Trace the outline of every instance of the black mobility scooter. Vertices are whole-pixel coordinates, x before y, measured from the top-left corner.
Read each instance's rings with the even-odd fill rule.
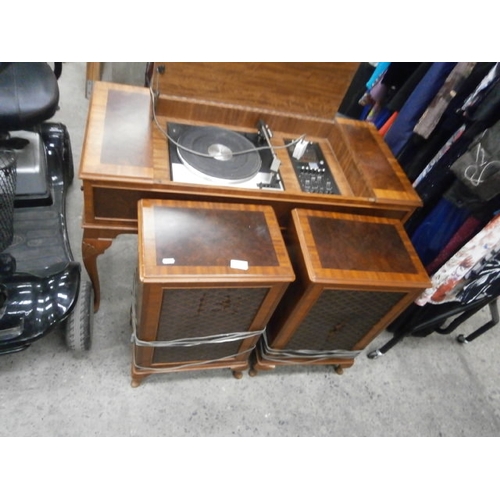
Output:
[[[58,79],[61,67],[59,62],[52,67],[46,63],[0,63],[0,355],[24,350],[34,342],[52,331],[62,331],[68,348],[81,351],[90,349],[92,331],[93,295],[91,282],[81,280],[81,265],[74,261],[68,239],[65,211],[66,192],[74,177],[72,153],[69,135],[64,124],[47,122],[57,111],[59,100]]]

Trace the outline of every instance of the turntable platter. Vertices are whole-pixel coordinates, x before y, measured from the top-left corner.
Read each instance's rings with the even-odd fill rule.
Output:
[[[184,164],[207,176],[226,180],[230,182],[242,182],[253,178],[259,171],[261,167],[261,158],[251,141],[236,132],[216,127],[193,127],[186,130],[181,134],[177,142],[183,147],[178,147],[178,154]],[[237,155],[238,152],[251,150],[247,153]],[[201,153],[208,156],[201,156],[195,153]]]

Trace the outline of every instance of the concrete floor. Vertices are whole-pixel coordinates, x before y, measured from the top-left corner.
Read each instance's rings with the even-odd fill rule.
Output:
[[[353,366],[340,377],[329,367],[287,367],[236,380],[228,370],[163,374],[148,377],[138,389],[130,386],[131,355],[129,314],[132,297],[132,280],[136,264],[137,240],[135,236],[120,236],[98,260],[102,292],[101,308],[95,316],[92,350],[84,354],[68,352],[58,334],[49,335],[23,352],[0,357],[0,436],[145,436],[246,436],[305,437],[402,436],[498,436],[500,432],[500,405],[499,366],[495,355],[500,349],[498,329],[465,346],[457,343],[454,334],[446,336],[434,335],[424,338],[408,338],[382,358],[370,360],[362,353]],[[60,112],[53,118],[66,124],[71,135],[75,165],[79,165],[88,104],[85,94],[85,63],[65,63],[60,81]],[[68,195],[67,206],[71,244],[76,259],[81,260],[81,218],[83,202],[80,182],[77,178]],[[141,82],[143,77],[142,64],[122,65],[119,71],[105,71],[117,81]],[[467,333],[490,318],[484,310],[463,326],[459,333]],[[384,332],[370,347],[380,347],[390,336]]]

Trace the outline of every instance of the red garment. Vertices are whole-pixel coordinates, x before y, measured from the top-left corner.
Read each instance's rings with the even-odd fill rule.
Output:
[[[432,286],[424,291],[415,301],[417,305],[422,306],[428,303],[438,304],[445,302],[455,301],[458,294],[466,283],[470,273],[480,270],[484,262],[500,251],[500,214],[497,215],[467,243],[450,258],[431,278]]]
[[[479,220],[472,216],[469,216],[449,241],[441,250],[437,256],[425,267],[429,275],[432,275],[447,261],[464,245],[481,229],[482,224]]]
[[[379,130],[379,132],[383,137],[387,133],[396,119],[398,115],[398,113],[396,110],[389,118],[385,123]]]

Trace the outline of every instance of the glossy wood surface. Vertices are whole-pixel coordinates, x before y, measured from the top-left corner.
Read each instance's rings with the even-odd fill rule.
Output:
[[[386,211],[401,219],[405,218],[422,203],[394,158],[387,151],[371,124],[343,119],[329,121],[292,119],[286,115],[271,114],[267,117],[249,110],[183,101],[181,108],[169,107],[171,101],[160,100],[172,115],[157,115],[158,126],[152,121],[150,97],[147,89],[97,82],[91,104],[80,170],[82,181],[90,180],[95,187],[136,190],[142,185],[142,189],[164,191],[176,196],[197,196],[203,199],[212,198],[269,202],[279,208],[280,204],[308,205],[322,207],[348,207]],[[273,146],[283,148],[285,139],[295,139],[304,132],[307,139],[319,142],[341,190],[340,195],[326,195],[302,192],[286,150],[276,149],[282,162],[280,169],[286,191],[278,192],[227,187],[185,184],[171,181],[166,137],[163,132],[168,122],[173,121],[202,125],[230,126],[233,131],[255,131],[258,118],[265,118],[273,131]],[[190,107],[197,110],[198,121],[190,114]],[[92,206],[86,215],[92,219],[96,216]]]
[[[150,342],[161,340],[166,329],[172,337],[182,339],[191,334],[194,324],[197,336],[228,333],[219,322],[246,326],[244,331],[262,332],[285,291],[295,276],[277,220],[272,208],[267,206],[145,199],[139,202],[139,247],[136,295],[136,329],[138,338]],[[229,368],[238,374],[249,368],[249,356],[260,337],[260,332],[235,344],[226,345],[224,359],[219,359],[220,345],[207,345],[203,359],[184,359],[180,361],[170,361],[153,347],[134,346],[133,350],[132,383],[136,387],[143,378],[153,373],[206,369]],[[247,263],[248,269],[236,267],[231,263],[232,258]],[[164,311],[170,300],[174,300],[174,305]],[[190,356],[187,349],[184,355]]]
[[[400,221],[380,217],[333,213],[302,209],[292,210],[293,229],[305,266],[310,281],[328,286],[355,287],[367,287],[375,289],[425,289],[429,284],[429,278]]]
[[[399,220],[385,218],[300,209],[292,210],[292,221],[288,232],[289,238],[288,247],[298,278],[288,289],[268,325],[268,342],[271,349],[286,352],[289,348],[293,353],[296,349],[317,350],[319,345],[338,345],[353,352],[362,350],[425,289],[430,285],[430,280]],[[266,359],[266,352],[261,349],[256,355],[253,364],[254,371],[271,369],[279,365],[308,363],[325,364],[346,367],[354,363],[348,356],[332,356],[328,359],[316,360],[306,356],[294,357],[274,355],[276,359]]]
[[[255,88],[247,89],[262,70],[266,88],[278,67],[273,63],[253,66],[250,72],[226,66],[221,67],[203,64],[197,67],[198,82],[179,79],[182,64],[189,65],[181,71],[191,72],[195,69],[188,63],[176,63],[175,67],[168,67],[164,77],[177,75],[177,88],[167,79],[170,94],[160,94],[154,107],[149,89],[105,82],[95,82],[90,105],[79,173],[83,183],[84,203],[82,254],[84,262],[94,286],[96,310],[100,299],[97,257],[119,233],[137,233],[137,202],[144,198],[270,205],[274,210],[283,229],[287,227],[292,209],[299,207],[357,214],[376,214],[405,221],[421,203],[400,167],[371,124],[333,117],[336,108],[331,95],[339,95],[348,84],[349,65],[345,63],[326,67],[302,69],[294,63],[286,70],[280,71],[279,93],[271,98],[271,90],[257,94]],[[286,149],[275,150],[281,161],[280,174],[286,190],[280,192],[175,182],[171,180],[167,142],[164,132],[169,122],[223,126],[235,131],[255,131],[258,119],[263,119],[273,131],[272,146],[283,148],[285,139],[294,139],[305,133],[307,139],[318,142],[340,190],[338,196],[302,192]],[[239,86],[229,94],[229,103],[210,100],[217,91],[221,97],[237,81]],[[339,70],[339,78],[332,83],[332,71]],[[318,113],[299,105],[307,101]],[[294,87],[301,97],[297,100],[290,93]],[[326,112],[327,103],[332,103],[331,111]],[[202,77],[203,67],[210,73]],[[200,88],[197,94],[192,87],[196,85]],[[326,96],[320,93],[327,88]],[[305,77],[308,85],[302,84]],[[226,81],[228,73],[233,75]]]
[[[144,282],[193,283],[234,283],[293,282],[294,274],[276,216],[270,206],[144,199],[139,202],[139,279]],[[242,270],[231,266],[231,260],[241,261],[247,264],[248,269]]]
[[[251,107],[278,112],[325,119],[333,119],[359,64],[354,62],[247,62],[243,63],[225,62],[196,62],[186,63],[156,62],[154,68],[163,67],[164,71],[158,78],[158,87],[160,94],[241,107]]]

